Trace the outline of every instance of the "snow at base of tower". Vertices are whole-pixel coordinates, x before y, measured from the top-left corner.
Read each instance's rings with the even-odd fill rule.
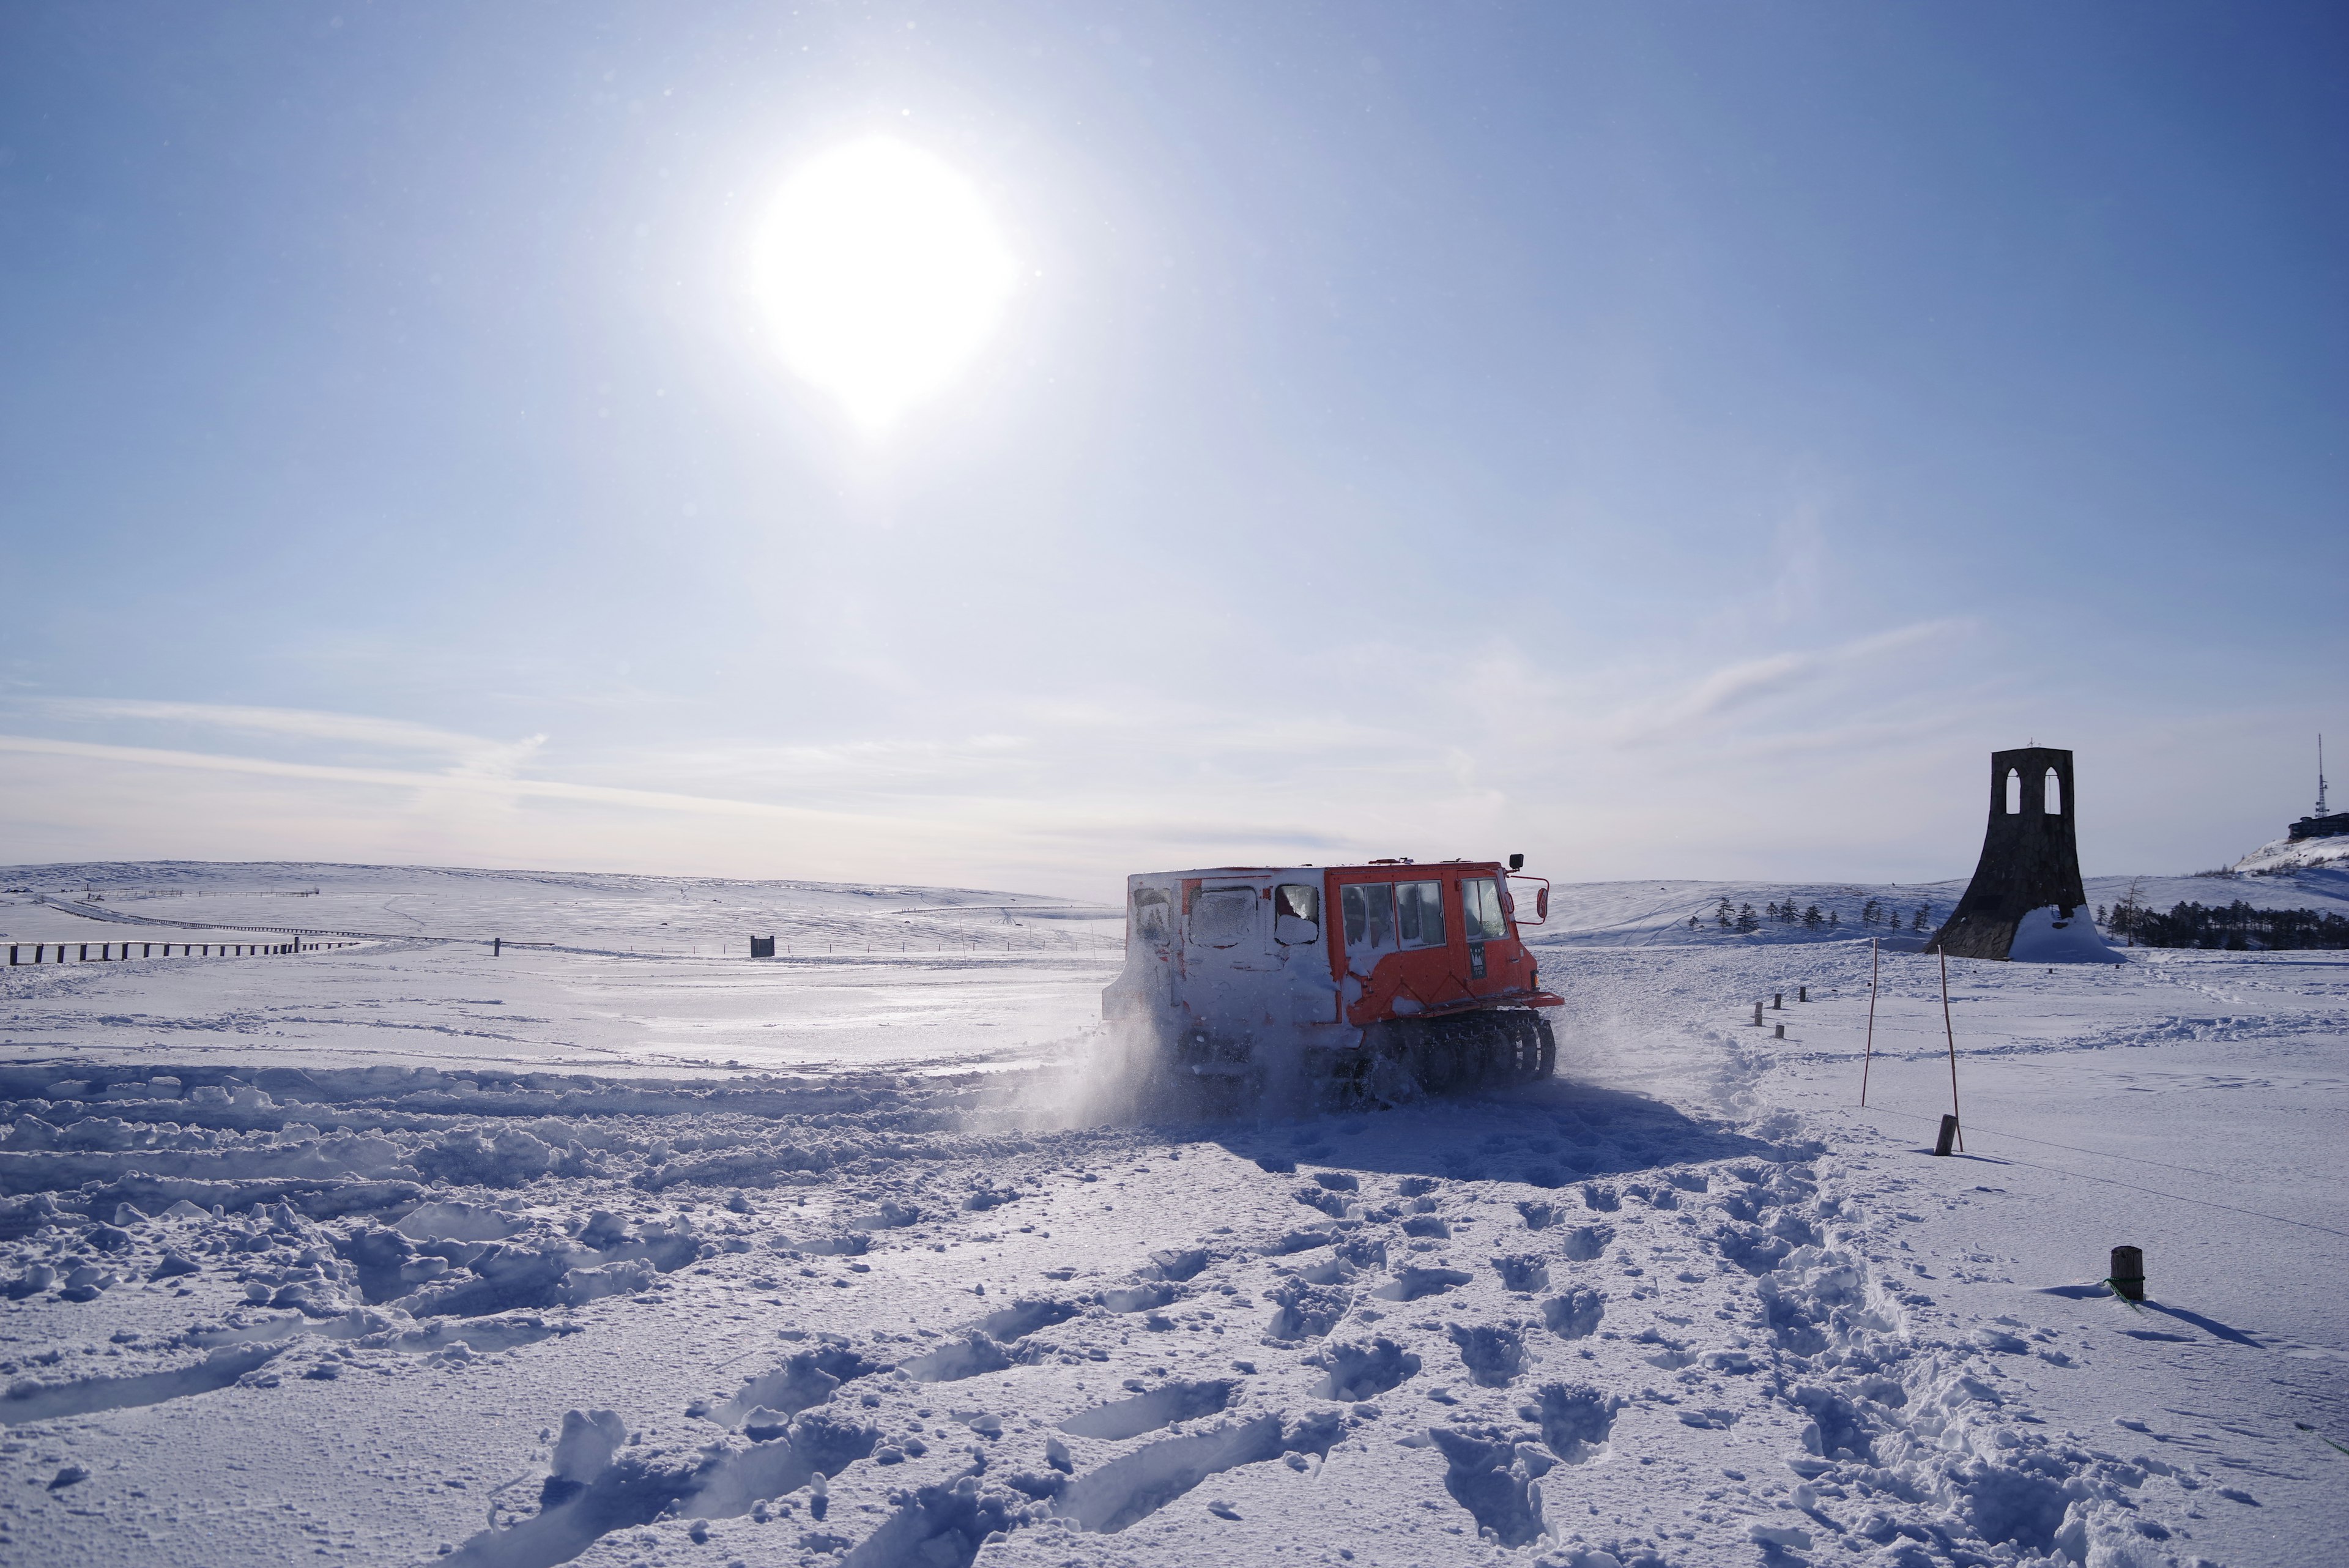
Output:
[[[2075,910],[2067,919],[2059,909],[2050,906],[2030,910],[2020,921],[2008,956],[2012,961],[2044,963],[2075,962],[2113,963],[2122,961],[2106,943],[2085,909]]]

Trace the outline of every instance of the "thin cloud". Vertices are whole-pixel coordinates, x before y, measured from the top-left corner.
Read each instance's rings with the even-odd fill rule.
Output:
[[[833,830],[902,832],[912,826],[945,831],[942,826],[731,799],[595,784],[508,777],[464,771],[439,773],[297,763],[269,759],[0,734],[0,751],[74,758],[121,764],[249,774],[360,786],[472,794],[501,799],[530,798],[592,803],[658,811],[770,818]]]
[[[1653,743],[1702,730],[1774,698],[1812,687],[1908,649],[1961,635],[1971,628],[1969,621],[1948,619],[1913,624],[1825,649],[1784,652],[1725,666],[1702,678],[1678,698],[1662,702],[1655,711],[1619,721],[1615,730],[1619,744],[1632,745]]]
[[[543,744],[543,735],[518,742],[503,742],[401,721],[309,710],[155,701],[57,697],[39,701],[42,710],[63,717],[93,720],[130,720],[186,724],[236,732],[353,742],[382,749],[472,757]]]

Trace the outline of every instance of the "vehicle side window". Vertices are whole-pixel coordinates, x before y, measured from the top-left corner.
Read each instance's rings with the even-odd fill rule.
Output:
[[[1250,887],[1203,888],[1194,896],[1190,919],[1191,940],[1198,945],[1214,948],[1237,947],[1253,933],[1256,904],[1259,901],[1258,890]]]
[[[1171,931],[1170,907],[1167,896],[1162,889],[1143,888],[1136,891],[1133,898],[1133,927],[1137,938],[1160,947],[1166,946]]]
[[[1407,949],[1444,945],[1446,939],[1439,881],[1398,883],[1395,888],[1397,906],[1397,925],[1402,946]]]
[[[1393,947],[1393,889],[1388,883],[1348,884],[1341,888],[1341,907],[1348,948],[1353,951],[1373,951],[1390,950]]]
[[[1319,890],[1309,884],[1282,884],[1274,889],[1275,940],[1284,945],[1309,944],[1319,940]]]
[[[1498,882],[1494,878],[1464,879],[1461,882],[1464,924],[1468,940],[1474,941],[1503,940],[1507,933]]]

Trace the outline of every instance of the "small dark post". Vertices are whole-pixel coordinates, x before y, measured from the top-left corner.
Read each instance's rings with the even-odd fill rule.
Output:
[[[1807,1003],[1807,987],[1805,985],[1798,987],[1798,1002]]]
[[[2145,1299],[2145,1282],[2142,1250],[2136,1246],[2116,1246],[2111,1250],[2109,1282],[2118,1295],[2133,1303]]]
[[[492,949],[494,957],[502,956],[502,938],[493,938]]]
[[[1762,1025],[1763,1020],[1762,1015],[1763,1004],[1757,1000],[1754,1005],[1754,1026],[1758,1027]]]
[[[79,961],[88,962],[87,943],[78,944],[78,952]]]
[[[766,936],[752,935],[750,940],[750,956],[753,959],[772,959],[775,955],[775,940],[771,935]]]
[[[18,962],[17,947],[12,944],[9,950],[9,963],[11,967],[16,967]]]
[[[1959,1121],[1955,1114],[1945,1114],[1941,1117],[1934,1155],[1943,1157],[1950,1155],[1959,1131]]]
[[[1771,1005],[1774,1010],[1783,1010],[1783,992],[1774,992]]]
[[[1782,1023],[1775,1025],[1775,1038],[1782,1040],[1785,1038],[1785,1024]]]

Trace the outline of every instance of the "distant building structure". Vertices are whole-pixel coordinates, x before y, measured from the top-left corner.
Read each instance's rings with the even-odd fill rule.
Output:
[[[2322,739],[2321,733],[2318,738],[2317,796],[2313,814],[2292,823],[2288,830],[2287,842],[2349,836],[2349,812],[2329,813],[2327,807],[2327,786],[2323,768]]]
[[[2095,940],[2077,859],[2073,754],[2069,750],[2031,747],[1992,753],[1989,818],[1979,863],[1964,896],[1924,950],[2002,961],[2013,957],[2017,935],[2036,910],[2050,932],[2033,933],[2035,940],[2077,925],[2087,929],[2070,935]]]

